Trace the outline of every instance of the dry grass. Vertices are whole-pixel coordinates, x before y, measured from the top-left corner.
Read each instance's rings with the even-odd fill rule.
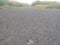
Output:
[[[45,8],[49,5],[36,5],[33,7],[40,8]]]
[[[41,5],[36,5],[33,7],[38,8],[53,8],[60,9],[60,4],[50,4],[46,5],[40,4]]]

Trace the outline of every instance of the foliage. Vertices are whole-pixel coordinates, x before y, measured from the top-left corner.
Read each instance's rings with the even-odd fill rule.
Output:
[[[50,2],[44,1],[36,1],[31,4],[33,6],[43,4],[44,5],[51,4],[55,4],[57,2],[53,2],[49,1]]]
[[[0,0],[0,8],[12,7],[25,7],[30,6],[28,4],[24,3],[14,2],[10,2],[7,0]]]
[[[0,0],[0,6],[5,5],[8,3],[8,0]]]
[[[32,3],[32,7],[33,6],[40,4],[40,1],[36,1]]]
[[[0,6],[4,5],[4,2],[0,0]]]
[[[38,8],[59,8],[60,10],[60,3],[52,2],[48,2],[42,1],[44,2],[36,1],[32,3],[32,6]]]

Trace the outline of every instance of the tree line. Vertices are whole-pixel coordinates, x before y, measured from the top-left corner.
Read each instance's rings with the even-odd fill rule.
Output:
[[[19,7],[26,6],[30,6],[26,3],[22,3],[16,2],[15,3],[11,2],[8,0],[0,0],[0,6],[14,6]]]

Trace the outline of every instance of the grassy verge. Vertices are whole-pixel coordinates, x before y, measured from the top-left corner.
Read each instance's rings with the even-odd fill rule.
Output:
[[[15,6],[13,6],[0,6],[0,8],[11,8]]]
[[[47,5],[49,6],[45,8],[53,8],[60,9],[60,4],[53,4],[51,5]]]
[[[51,8],[60,9],[60,4],[51,4],[45,5],[41,4],[43,5],[36,5],[33,7],[38,8]]]
[[[25,8],[27,6],[16,7],[18,6],[0,6],[0,8]]]

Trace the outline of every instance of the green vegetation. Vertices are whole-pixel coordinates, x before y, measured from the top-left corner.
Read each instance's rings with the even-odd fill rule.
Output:
[[[47,2],[43,1],[45,2],[36,1],[32,3],[32,6],[38,8],[55,8],[60,9],[60,3],[54,2]]]
[[[18,7],[28,7],[29,5],[25,3],[14,2],[10,2],[7,0],[0,0],[0,8],[10,8],[15,7],[13,8]]]
[[[50,5],[49,5],[45,8],[55,8],[60,9],[60,4],[52,4]]]
[[[38,8],[56,8],[60,9],[60,3],[54,2],[46,2],[44,1],[42,2],[38,0],[34,2],[31,4],[31,6]],[[30,5],[25,3],[14,2],[10,2],[7,0],[0,0],[0,8],[10,8],[14,7],[12,8],[19,7],[29,7]]]

